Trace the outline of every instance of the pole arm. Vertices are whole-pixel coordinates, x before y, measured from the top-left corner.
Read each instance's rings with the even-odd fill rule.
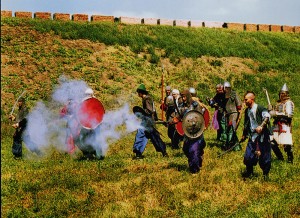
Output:
[[[10,117],[12,115],[19,100],[24,94],[26,91],[25,89],[17,99],[14,104],[10,114]]]
[[[162,63],[162,69],[161,84],[161,98],[163,102],[164,100],[164,67]],[[163,107],[161,108],[162,112],[162,121],[164,121],[164,112]]]

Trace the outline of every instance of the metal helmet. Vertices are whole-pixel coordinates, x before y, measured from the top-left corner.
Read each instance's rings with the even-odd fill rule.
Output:
[[[85,92],[86,95],[93,95],[94,92],[93,91],[91,88],[87,88]]]
[[[194,139],[200,137],[202,134],[205,128],[205,121],[203,116],[199,111],[195,110],[189,110],[184,116],[182,120],[182,124],[183,130],[185,134],[188,138]]]
[[[173,89],[172,92],[172,94],[178,94],[179,96],[180,92],[178,89]]]
[[[281,89],[281,92],[288,92],[288,88],[286,84],[286,82]]]
[[[223,86],[225,87],[223,88],[229,87],[227,88],[231,88],[231,86],[229,82],[227,81],[225,81]]]
[[[195,88],[191,87],[190,86],[189,91],[192,95],[196,95],[196,91]]]
[[[174,101],[173,96],[168,96],[166,99],[166,105],[169,106],[170,106],[174,105]]]
[[[286,82],[281,89],[279,93],[279,98],[281,101],[285,101],[285,100],[289,99],[289,93],[288,88],[286,84]]]

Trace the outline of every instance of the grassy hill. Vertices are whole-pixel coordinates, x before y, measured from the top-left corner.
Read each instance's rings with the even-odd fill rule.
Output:
[[[4,217],[296,217],[300,215],[299,156],[300,132],[299,128],[300,78],[300,35],[292,33],[240,32],[223,29],[195,28],[186,28],[163,26],[123,25],[116,23],[84,23],[12,19],[1,19],[1,200],[1,212]],[[169,158],[161,158],[149,141],[145,153],[146,158],[140,161],[132,160],[132,148],[135,134],[131,133],[110,144],[106,158],[101,161],[79,160],[80,152],[71,157],[53,149],[44,157],[40,158],[25,149],[25,156],[23,160],[13,160],[11,152],[13,130],[7,117],[15,101],[22,91],[26,90],[26,98],[30,107],[34,108],[37,101],[50,102],[53,91],[58,84],[62,75],[70,79],[82,80],[95,90],[95,94],[103,103],[107,111],[116,110],[126,103],[132,107],[141,103],[135,91],[138,85],[144,83],[155,99],[157,110],[161,96],[161,76],[163,72],[165,84],[181,90],[191,86],[197,89],[199,97],[204,100],[206,96],[213,96],[215,84],[228,80],[241,97],[248,89],[257,92],[257,102],[267,106],[267,100],[261,88],[266,87],[273,103],[277,100],[279,91],[283,84],[287,84],[296,107],[293,127],[295,163],[293,165],[274,159],[270,175],[270,181],[263,181],[259,167],[255,169],[256,177],[250,180],[243,181],[241,174],[243,170],[243,151],[232,152],[217,159],[220,150],[214,141],[216,132],[210,128],[204,132],[207,143],[204,162],[200,174],[193,176],[188,172],[187,160],[181,150],[171,150],[168,146]],[[159,125],[158,130],[163,134],[163,140],[169,143],[165,127]]]

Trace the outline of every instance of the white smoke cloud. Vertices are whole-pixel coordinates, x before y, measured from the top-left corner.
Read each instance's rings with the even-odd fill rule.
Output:
[[[61,77],[60,80],[60,84],[53,93],[52,97],[52,101],[47,104],[39,101],[27,117],[28,121],[24,139],[26,146],[30,151],[38,153],[46,153],[48,148],[54,148],[60,151],[67,152],[66,138],[67,136],[66,132],[71,130],[67,128],[67,116],[63,118],[60,114],[60,110],[62,109],[62,104],[66,104],[71,99],[80,105],[84,98],[84,92],[89,86],[83,81],[71,80]],[[141,128],[140,123],[142,122],[133,114],[130,111],[129,105],[125,104],[122,108],[112,111],[106,111],[104,115],[101,123],[97,128],[89,130],[89,129],[82,127],[79,123],[78,130],[87,133],[86,135],[80,134],[75,141],[75,144],[81,149],[86,147],[93,148],[98,158],[106,155],[110,145],[129,133]],[[77,119],[73,119],[73,121],[77,121]]]

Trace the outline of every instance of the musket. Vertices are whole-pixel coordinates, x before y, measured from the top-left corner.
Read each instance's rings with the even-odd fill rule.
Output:
[[[162,63],[162,69],[161,84],[161,99],[164,100],[164,67]],[[162,121],[164,121],[164,112],[163,108],[161,108],[162,112]]]
[[[272,108],[272,107],[269,96],[268,92],[266,88],[263,88],[263,90],[265,93],[267,98],[268,104],[268,110],[271,110]]]
[[[26,91],[25,89],[17,99],[14,104],[10,114],[10,117],[12,115],[19,100],[23,95]]]

